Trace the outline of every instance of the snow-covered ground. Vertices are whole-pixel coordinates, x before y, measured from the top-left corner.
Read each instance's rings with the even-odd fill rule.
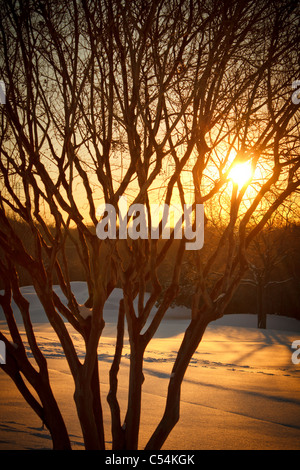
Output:
[[[268,316],[266,330],[257,330],[255,315],[228,315],[209,325],[202,341],[192,360],[184,381],[182,392],[181,418],[164,445],[164,449],[188,450],[205,449],[300,449],[300,364],[293,364],[291,344],[296,340],[300,340],[300,321],[288,317]],[[147,348],[145,356],[145,379],[143,391],[140,449],[145,445],[163,413],[168,380],[184,330],[188,323],[186,308],[175,308],[169,310],[156,335]],[[32,319],[38,342],[47,359],[54,392],[61,409],[75,449],[83,449],[83,441],[72,398],[74,389],[73,382],[56,335],[48,324],[32,287],[25,287],[21,290],[31,304]],[[7,375],[0,369],[0,449],[48,449],[53,446],[47,429],[42,429],[40,421],[25,402]],[[111,446],[110,425],[110,414],[106,399],[108,388],[108,374],[114,350],[117,312],[121,291],[115,290],[107,302],[105,310],[105,327],[99,348],[101,392],[103,396],[103,405],[106,430],[107,449]],[[127,395],[127,380],[129,368],[129,345],[126,339],[119,378],[119,399],[122,411],[125,412]],[[77,281],[73,286],[79,303],[83,303],[86,298],[86,285]],[[70,330],[79,355],[84,356],[84,347],[78,333]],[[0,317],[0,330],[5,332],[6,326],[2,311]],[[16,320],[21,324],[21,319],[16,308]]]

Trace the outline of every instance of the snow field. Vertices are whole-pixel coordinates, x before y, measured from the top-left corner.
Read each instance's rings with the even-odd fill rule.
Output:
[[[165,443],[164,450],[224,449],[300,449],[300,365],[293,364],[291,360],[293,340],[300,339],[300,322],[292,318],[272,316],[268,317],[267,330],[257,330],[255,315],[229,315],[209,325],[202,341],[192,359],[183,383],[180,420]],[[140,443],[141,450],[153,432],[163,413],[169,377],[184,330],[188,323],[187,310],[183,308],[169,309],[155,337],[150,343],[145,353],[144,374]],[[57,337],[47,322],[32,287],[26,287],[21,290],[31,305],[32,319],[38,342],[47,359],[53,390],[60,407],[71,437],[73,449],[83,449],[83,442],[73,400],[74,384]],[[0,450],[33,449],[48,449],[53,447],[48,431],[41,428],[41,423],[23,399],[9,377],[0,370]],[[99,347],[99,367],[107,446],[111,447],[110,424],[110,412],[106,400],[108,389],[108,374],[114,351],[117,312],[121,291],[116,289],[108,300],[105,309],[105,326]],[[125,339],[119,379],[118,396],[123,416],[126,408],[130,350],[127,339]],[[86,297],[86,285],[79,282],[72,284],[78,301],[82,304]],[[84,347],[79,334],[69,329],[80,358],[84,358]],[[0,312],[0,329],[5,333],[6,325]],[[16,320],[21,323],[20,316],[16,310]]]

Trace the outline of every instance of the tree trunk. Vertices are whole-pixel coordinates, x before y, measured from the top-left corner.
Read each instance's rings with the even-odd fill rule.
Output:
[[[51,384],[47,383],[45,387],[43,385],[43,390],[39,393],[44,409],[45,422],[46,422],[52,438],[54,450],[71,450],[71,446],[67,430],[59,409],[56,401],[53,395],[51,390],[49,390]],[[36,390],[38,391],[38,386]]]
[[[83,369],[81,372],[79,377],[77,377],[75,389],[74,398],[83,435],[86,450],[105,450],[105,445],[103,419],[100,395],[100,391],[98,369],[98,361],[96,361],[95,367],[90,381],[87,380]]]
[[[24,356],[23,361],[20,353],[17,358],[13,357],[15,352],[9,342],[7,343],[7,357],[6,364],[2,366],[3,370],[11,377],[20,392],[26,401],[48,429],[51,435],[54,450],[71,450],[71,446],[68,433],[62,416],[52,391],[49,381],[48,374],[38,373]],[[34,397],[23,379],[22,373],[34,389],[39,397],[40,403]]]
[[[258,328],[262,329],[266,329],[266,311],[264,307],[264,288],[263,283],[259,280],[257,287],[257,304],[258,324]]]
[[[110,369],[109,376],[110,388],[107,397],[107,401],[110,407],[111,413],[111,423],[112,445],[112,450],[124,450],[125,446],[125,432],[121,425],[121,417],[120,408],[117,397],[118,381],[118,375],[122,354],[124,334],[124,320],[125,316],[124,301],[123,298],[120,302],[117,329],[117,338],[114,358]]]
[[[125,444],[126,450],[137,450],[138,446],[138,440],[140,423],[141,407],[142,385],[144,380],[143,369],[143,357],[144,349],[140,346],[134,345],[131,350],[130,365],[129,390],[128,395],[128,407],[125,422]]]
[[[193,319],[186,331],[177,356],[172,372],[169,384],[166,405],[164,414],[159,424],[150,439],[145,448],[147,450],[160,450],[167,438],[179,419],[180,413],[180,399],[181,385],[187,368],[191,359],[201,340],[207,326],[209,322],[202,316],[201,318]]]
[[[93,407],[97,430],[100,443],[102,449],[105,449],[105,438],[104,431],[103,414],[101,401],[100,390],[100,381],[99,376],[98,359],[96,361],[91,381],[93,397]]]

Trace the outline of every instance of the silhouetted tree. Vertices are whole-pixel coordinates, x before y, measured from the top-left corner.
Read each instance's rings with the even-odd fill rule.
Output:
[[[25,398],[50,430],[55,448],[70,448],[70,442],[52,391],[45,359],[36,342],[30,318],[30,307],[20,292],[17,271],[20,266],[27,271],[49,321],[60,341],[75,384],[74,398],[86,449],[104,449],[105,441],[98,371],[97,349],[104,327],[103,310],[106,300],[118,284],[124,292],[119,307],[115,355],[110,372],[109,404],[111,411],[113,449],[136,449],[138,444],[143,376],[143,355],[171,303],[177,297],[181,267],[187,241],[183,236],[176,249],[168,287],[153,318],[149,315],[162,291],[157,270],[173,245],[174,230],[162,246],[154,239],[99,239],[95,231],[98,222],[97,209],[100,202],[110,203],[117,211],[120,196],[127,196],[129,201],[149,207],[160,198],[167,205],[175,201],[203,204],[221,216],[222,227],[217,245],[208,257],[202,257],[201,249],[193,252],[197,276],[194,288],[190,323],[185,333],[170,377],[164,413],[146,447],[160,450],[179,418],[181,385],[188,365],[209,323],[222,315],[248,266],[247,251],[250,243],[277,209],[299,186],[299,126],[296,115],[300,107],[291,100],[292,82],[299,77],[299,6],[297,1],[236,0],[230,1],[193,0],[81,1],[8,0],[0,3],[0,74],[6,85],[6,104],[1,106],[1,172],[0,229],[1,251],[0,272],[5,286],[1,301],[14,347],[1,332],[0,338],[7,344],[7,364],[1,366],[12,378]],[[77,228],[78,238],[74,242],[84,269],[89,292],[85,307],[90,308],[90,316],[83,317],[71,286],[65,240],[72,226]],[[117,395],[119,373],[126,317],[130,346],[130,368],[126,416],[123,424]],[[11,306],[12,297],[22,313],[28,342],[39,369],[33,368],[28,361]],[[253,177],[241,187],[230,179],[230,168],[241,162],[252,162]],[[80,333],[87,349],[81,364],[64,318]],[[29,249],[15,230],[10,218],[12,214],[29,227],[33,242]],[[222,274],[212,285],[210,275],[221,257],[225,262]],[[53,289],[54,272],[68,304],[63,304]],[[23,374],[41,399],[39,405],[22,379]],[[192,184],[185,182],[186,169],[192,177]],[[145,297],[147,284],[150,297]]]

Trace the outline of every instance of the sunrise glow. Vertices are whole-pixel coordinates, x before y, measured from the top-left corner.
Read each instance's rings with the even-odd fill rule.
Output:
[[[253,172],[252,169],[251,163],[249,160],[248,162],[237,164],[233,166],[228,175],[231,180],[240,187],[242,187],[248,182],[249,182],[252,177]]]

